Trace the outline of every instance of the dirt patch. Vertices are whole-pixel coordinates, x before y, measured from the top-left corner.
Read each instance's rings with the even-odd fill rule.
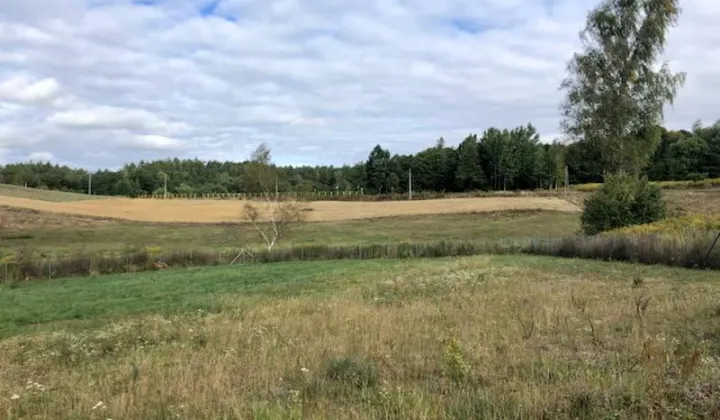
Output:
[[[149,222],[215,223],[237,221],[243,206],[243,200],[162,200],[140,199],[116,199],[81,201],[58,203],[10,197],[1,197],[3,205],[26,209],[77,216],[110,218]],[[487,198],[461,198],[415,201],[371,202],[343,202],[323,201],[307,203],[309,221],[340,221],[395,216],[504,211],[509,210],[533,210],[580,211],[579,207],[564,200],[546,197],[489,197]]]
[[[99,218],[93,217],[61,214],[24,208],[11,207],[2,205],[0,208],[0,230],[14,232],[37,229],[58,229],[70,227],[85,228],[91,228],[110,223],[116,223],[116,221],[106,218]]]

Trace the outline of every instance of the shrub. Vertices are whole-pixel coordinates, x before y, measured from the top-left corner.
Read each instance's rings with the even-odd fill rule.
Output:
[[[659,187],[650,184],[646,178],[638,178],[624,174],[608,176],[605,183],[594,193],[586,199],[581,221],[583,230],[586,234],[591,235],[628,226],[655,222],[665,217],[667,209]]]

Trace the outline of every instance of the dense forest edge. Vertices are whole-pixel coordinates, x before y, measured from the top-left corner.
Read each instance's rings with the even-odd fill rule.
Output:
[[[413,155],[394,154],[380,145],[374,147],[365,162],[340,166],[276,166],[277,188],[280,192],[308,193],[313,191],[358,192],[365,194],[389,194],[407,191],[410,171],[413,192],[454,192],[552,189],[566,184],[566,175],[569,184],[601,183],[604,176],[598,149],[585,142],[564,143],[557,141],[542,143],[535,127],[531,123],[510,130],[491,128],[481,134],[470,134],[456,147],[448,146],[442,137],[434,145]],[[86,170],[44,162],[17,163],[0,166],[0,183],[67,192],[88,193],[88,176],[92,179],[92,194],[97,195],[133,197],[164,193],[167,179],[167,193],[178,195],[229,193],[258,193],[258,185],[245,177],[247,162],[226,162],[176,158],[125,164],[120,170],[100,170],[91,174]],[[660,127],[661,135],[659,144],[643,172],[652,181],[695,181],[720,177],[720,120],[713,125],[704,127],[697,121],[690,130],[670,130]]]

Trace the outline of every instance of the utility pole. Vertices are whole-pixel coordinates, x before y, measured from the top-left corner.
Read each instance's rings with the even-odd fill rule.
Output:
[[[89,170],[88,172],[88,176],[89,174],[88,181],[88,195],[92,195],[92,174]]]
[[[164,177],[164,199],[168,198],[167,197],[167,174],[165,173],[163,173]]]
[[[567,165],[565,167],[565,191],[566,197],[567,197],[569,189],[569,169]]]
[[[412,200],[412,171],[410,167],[408,177],[409,195],[409,200]]]

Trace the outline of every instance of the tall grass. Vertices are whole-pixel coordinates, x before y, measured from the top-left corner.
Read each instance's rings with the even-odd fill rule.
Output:
[[[680,235],[670,235],[654,234],[642,235],[632,234],[620,235],[576,236],[541,242],[534,242],[523,248],[522,252],[530,254],[609,261],[622,261],[656,265],[663,265],[690,268],[720,269],[720,250],[717,246],[710,252],[717,233],[688,231]]]
[[[375,271],[366,275],[323,285],[325,293],[257,300],[236,293],[221,297],[216,310],[173,314],[151,314],[130,318],[120,317],[97,328],[54,328],[53,332],[30,333],[0,341],[0,411],[6,419],[183,419],[212,420],[268,419],[447,420],[474,419],[717,419],[720,375],[718,332],[720,287],[714,282],[685,282],[680,290],[672,271],[651,269],[639,274],[646,282],[638,287],[629,277],[634,268],[614,266],[557,270],[545,261],[515,265],[478,259],[390,272]],[[281,277],[275,282],[292,281]]]
[[[526,254],[611,261],[622,261],[694,268],[720,269],[720,248],[707,255],[715,236],[710,232],[697,232],[689,231],[679,235],[651,234],[647,235],[629,234],[600,235],[591,237],[583,236],[571,236],[555,239],[537,238],[523,243],[516,241],[448,241],[337,246],[321,245],[276,248],[270,251],[260,250],[251,253],[235,250],[218,252],[206,251],[183,251],[163,252],[159,249],[137,250],[120,254],[80,254],[63,258],[47,258],[23,252],[4,257],[0,262],[0,280],[15,281],[133,272],[197,266],[208,266],[228,264],[267,263],[290,261],[309,261],[343,259],[371,259],[390,258],[394,259],[455,257],[485,254]]]

